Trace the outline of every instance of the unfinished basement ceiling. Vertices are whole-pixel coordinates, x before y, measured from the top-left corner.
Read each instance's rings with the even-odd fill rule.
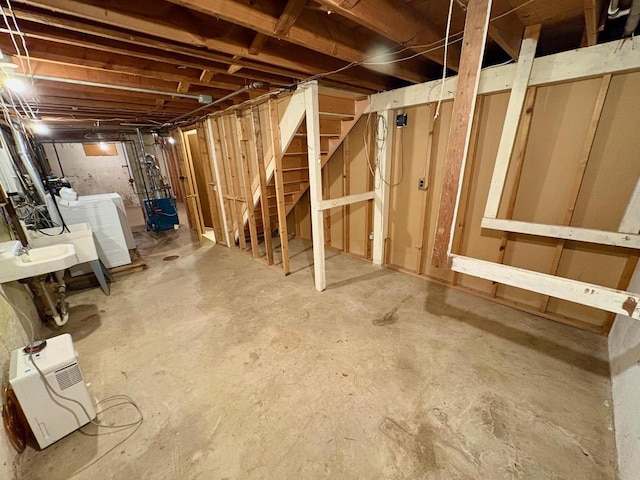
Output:
[[[0,37],[0,49],[21,67],[17,71],[33,74],[33,86],[26,99],[41,118],[52,124],[83,128],[135,122],[164,124],[203,105],[197,100],[201,94],[216,100],[258,81],[260,85],[206,110],[212,112],[266,92],[270,86],[287,86],[313,76],[336,72],[320,79],[321,84],[366,94],[438,78],[442,75],[443,48],[449,4],[447,0],[360,1],[320,0],[241,0],[161,0],[152,2],[53,0],[15,0],[11,5],[29,50],[30,64],[17,58],[16,49],[6,27]],[[587,34],[597,28],[599,15],[589,15],[591,3],[580,0],[494,0],[485,64],[490,65],[516,59],[524,26],[542,22],[541,55],[595,43],[595,36]],[[453,6],[450,40],[460,40],[464,22],[466,0],[455,0]],[[450,44],[447,67],[453,74],[459,60],[461,42]],[[593,25],[585,32],[585,10]],[[369,59],[370,65],[347,65]],[[593,2],[593,9],[602,10],[602,4]],[[411,56],[401,63],[395,60]]]

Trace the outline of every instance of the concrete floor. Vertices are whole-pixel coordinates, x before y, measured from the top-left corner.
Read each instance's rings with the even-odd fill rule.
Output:
[[[137,401],[145,416],[143,425],[129,440],[73,478],[86,479],[551,479],[615,479],[615,453],[605,339],[331,252],[327,261],[328,290],[321,294],[313,290],[310,247],[302,242],[292,242],[292,275],[285,277],[237,251],[209,244],[200,247],[185,229],[152,236],[137,228],[136,238],[150,269],[121,278],[106,298],[98,288],[71,294],[71,321],[61,330],[73,335],[85,375],[96,398],[125,393]],[[97,437],[75,432],[42,452],[27,450],[18,464],[19,478],[57,480],[71,477],[126,437],[127,431]],[[135,410],[123,406],[105,413],[103,423],[133,422]],[[84,433],[96,432],[92,425]]]

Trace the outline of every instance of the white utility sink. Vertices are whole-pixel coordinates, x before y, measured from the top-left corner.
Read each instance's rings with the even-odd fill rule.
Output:
[[[74,246],[71,244],[60,244],[30,249],[28,254],[16,255],[20,252],[21,244],[18,240],[8,242],[0,243],[0,283],[22,279],[57,271],[63,270],[78,263],[78,259],[76,255]]]

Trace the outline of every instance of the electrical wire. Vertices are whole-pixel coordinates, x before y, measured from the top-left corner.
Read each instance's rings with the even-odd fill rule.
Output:
[[[126,401],[102,409],[92,418],[84,405],[77,400],[63,395],[56,391],[49,382],[47,378],[33,358],[33,347],[36,341],[35,328],[28,315],[20,308],[12,304],[12,303],[1,288],[0,295],[14,311],[24,319],[30,328],[29,360],[37,371],[50,394],[60,399],[77,404],[88,418],[90,423],[100,428],[110,428],[119,430],[108,433],[102,433],[88,434],[80,429],[81,433],[92,436],[105,435],[115,433],[128,429],[134,428],[127,436],[91,462],[72,474],[73,477],[94,465],[125,442],[135,434],[142,424],[144,420],[144,416],[140,408],[135,401],[128,396],[120,394],[107,397],[95,403],[95,406],[114,399],[123,399]],[[118,425],[106,425],[98,423],[95,419],[101,414],[111,409],[123,405],[132,405],[138,413],[139,417],[137,421]],[[75,417],[75,413],[68,407],[56,402],[61,407],[72,411]]]
[[[447,21],[445,36],[443,68],[442,78],[440,88],[440,93],[434,117],[434,120],[438,118],[440,111],[441,104],[443,100],[445,87],[444,85],[446,77],[447,69],[447,58],[448,52],[449,38],[452,16],[454,0],[450,0]]]

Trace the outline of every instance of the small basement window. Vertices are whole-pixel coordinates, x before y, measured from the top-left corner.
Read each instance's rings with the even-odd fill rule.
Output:
[[[99,142],[100,143],[83,144],[84,152],[86,156],[117,156],[118,154],[115,143]]]

